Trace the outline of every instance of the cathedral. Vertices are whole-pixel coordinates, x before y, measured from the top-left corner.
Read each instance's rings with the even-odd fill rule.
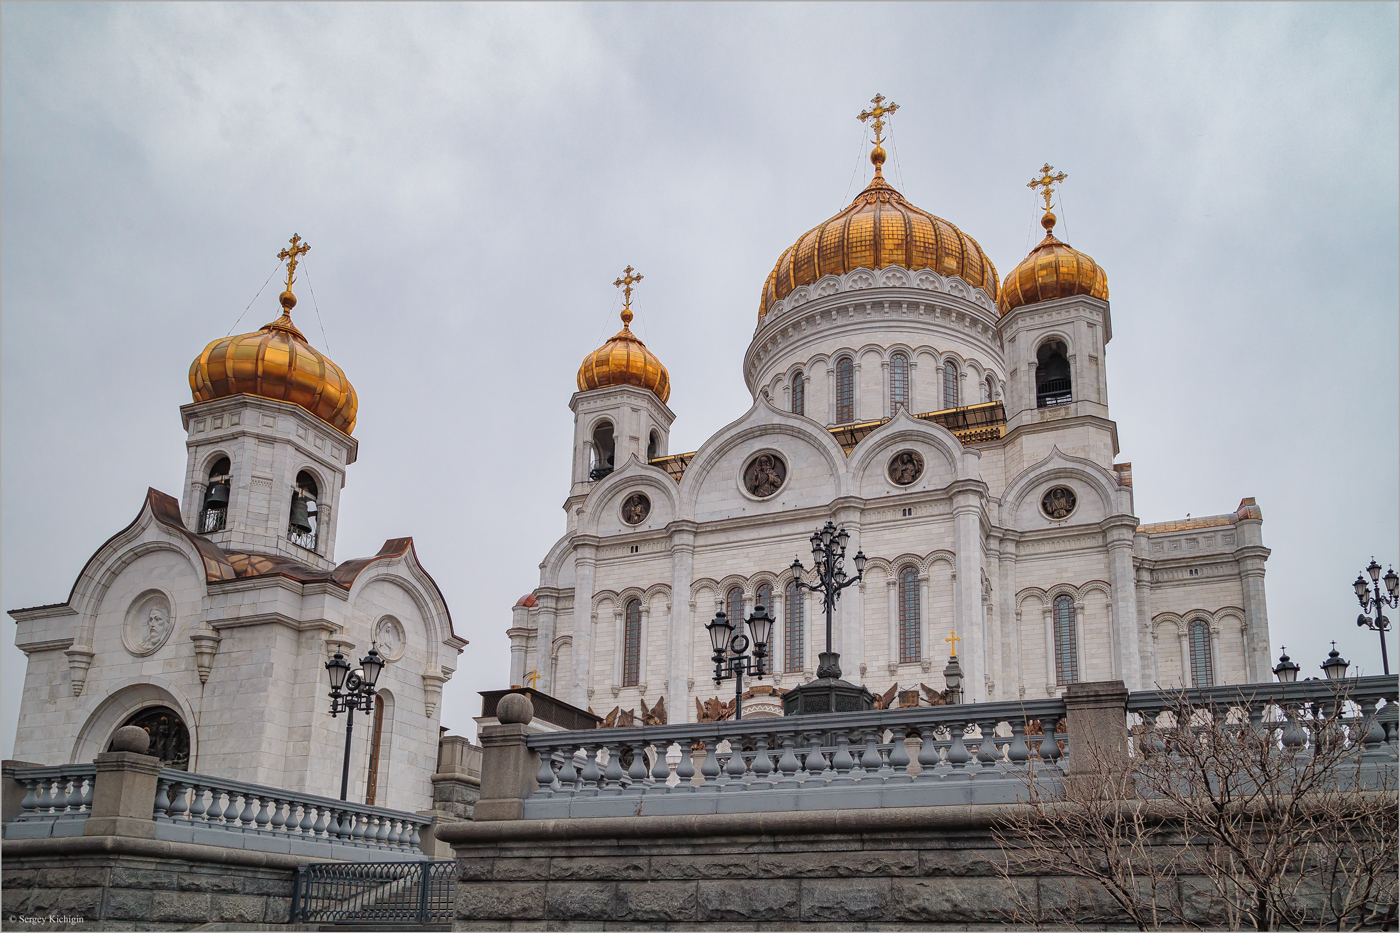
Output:
[[[443,594],[419,561],[411,538],[390,539],[375,556],[335,562],[339,494],[359,449],[354,436],[358,397],[341,368],[311,346],[291,320],[297,259],[310,248],[297,237],[278,256],[288,264],[281,316],[256,332],[213,340],[192,362],[189,378],[193,401],[179,410],[187,434],[185,481],[180,499],[150,488],[133,521],[102,544],[83,567],[65,602],[11,611],[18,625],[16,643],[28,658],[14,758],[42,764],[87,763],[109,746],[113,732],[126,724],[145,727],[166,766],[311,794],[336,795],[346,755],[350,756],[350,799],[406,810],[421,810],[433,796],[429,779],[437,765],[441,692],[467,642],[455,634]],[[384,661],[372,712],[356,725],[346,753],[346,719],[330,716],[328,660],[340,653],[352,663],[373,649]]]
[[[860,119],[874,122],[873,179],[843,211],[805,232],[780,255],[762,287],[757,322],[742,365],[753,406],[690,453],[670,453],[670,374],[630,328],[632,291],[643,276],[626,269],[621,331],[583,360],[570,406],[576,423],[565,532],[540,563],[540,585],[515,603],[511,619],[512,679],[597,712],[664,706],[673,720],[704,718],[717,693],[706,622],[719,610],[736,620],[765,605],[774,618],[769,683],[753,691],[744,715],[781,715],[780,694],[814,678],[825,639],[821,598],[798,585],[792,559],[806,554],[813,529],[835,521],[867,558],[862,578],[837,603],[833,640],[845,678],[880,693],[944,689],[944,664],[955,650],[964,676],[963,701],[984,702],[1057,696],[1076,682],[1122,680],[1130,690],[1268,681],[1269,669],[1262,512],[1251,497],[1217,516],[1143,524],[1135,514],[1131,464],[1122,461],[1108,400],[1106,347],[1113,336],[1106,271],[1055,235],[1054,188],[1067,177],[1046,165],[1031,184],[1044,198],[1043,240],[1003,278],[972,235],[915,206],[884,178],[883,122],[897,108],[878,95]]]

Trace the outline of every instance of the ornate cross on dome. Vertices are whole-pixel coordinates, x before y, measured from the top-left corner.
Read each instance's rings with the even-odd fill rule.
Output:
[[[283,248],[276,257],[287,262],[287,270],[286,291],[290,291],[295,278],[295,272],[300,256],[308,252],[310,248],[309,244],[303,243],[299,235],[295,233],[290,240],[291,248]]]
[[[1052,166],[1047,163],[1042,168],[1040,177],[1033,178],[1026,186],[1033,189],[1038,188],[1042,189],[1040,193],[1044,200],[1046,212],[1050,210],[1054,187],[1066,180],[1067,176],[1064,172],[1056,172]]]
[[[634,284],[643,280],[643,275],[639,274],[633,275],[633,267],[629,265],[625,269],[625,275],[614,282],[615,287],[622,287],[624,294],[624,308],[621,316],[625,327],[629,325],[634,316],[630,308],[630,301]]]
[[[864,123],[868,123],[873,119],[873,127],[875,134],[875,144],[878,148],[882,142],[882,135],[885,124],[884,118],[898,110],[900,105],[891,101],[887,106],[884,102],[886,100],[882,94],[877,93],[871,100],[873,107],[858,114],[858,120]]]
[[[956,657],[956,643],[964,639],[960,637],[956,636],[955,630],[950,630],[950,634],[943,640],[950,644],[950,658]]]

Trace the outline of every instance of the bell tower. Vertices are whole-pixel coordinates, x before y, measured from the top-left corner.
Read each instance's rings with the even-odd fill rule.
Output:
[[[285,557],[323,569],[333,568],[338,500],[348,466],[356,461],[358,444],[351,436],[359,403],[342,369],[311,346],[290,319],[296,298],[292,291],[298,260],[311,248],[296,235],[277,257],[287,262],[286,286],[279,299],[283,315],[255,332],[212,341],[191,365],[190,380],[194,401],[180,408],[187,435],[187,464],[181,511],[187,527],[229,552]]]

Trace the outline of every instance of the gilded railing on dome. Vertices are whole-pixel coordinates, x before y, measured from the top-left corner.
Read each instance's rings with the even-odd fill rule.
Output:
[[[532,734],[525,741],[539,754],[538,789],[524,804],[524,818],[810,809],[973,803],[1012,803],[1025,795],[1028,777],[1057,788],[1065,756],[1072,752],[1058,726],[1065,718],[1064,700],[1046,700],[941,706],[702,723]]]

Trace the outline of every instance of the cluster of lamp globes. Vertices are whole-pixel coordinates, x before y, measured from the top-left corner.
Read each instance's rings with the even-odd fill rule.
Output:
[[[374,646],[360,662],[360,668],[352,671],[349,663],[340,652],[336,652],[331,660],[324,665],[329,674],[331,689],[332,709],[331,714],[334,718],[339,712],[357,709],[363,712],[371,712],[376,682],[386,662]]]

